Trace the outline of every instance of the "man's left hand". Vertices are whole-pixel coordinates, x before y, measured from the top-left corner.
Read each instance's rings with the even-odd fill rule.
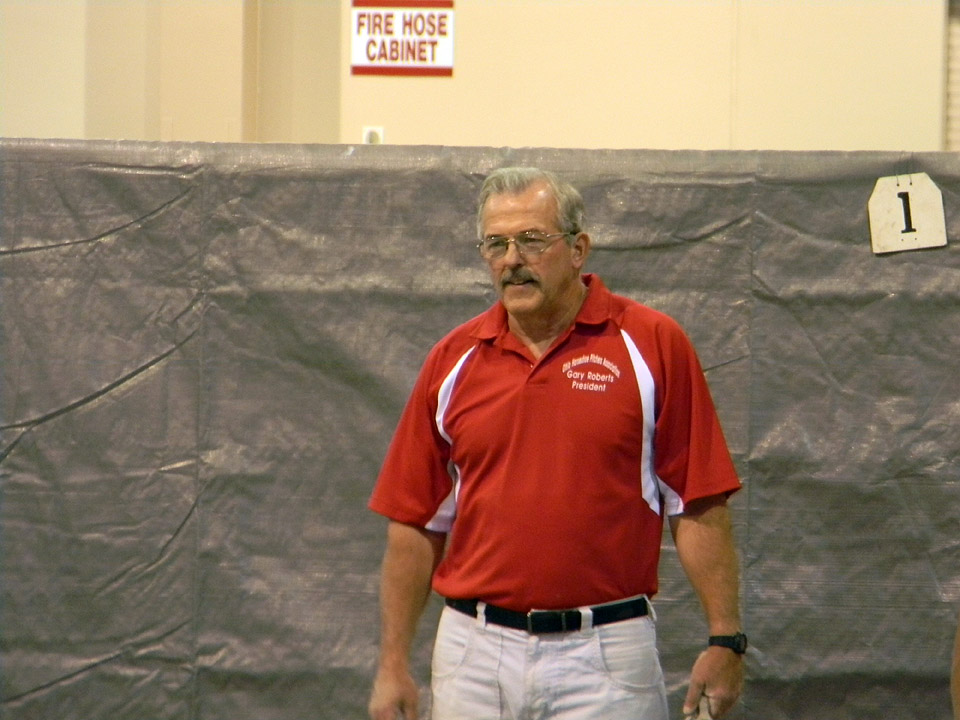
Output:
[[[723,717],[735,704],[741,692],[743,680],[743,657],[724,647],[709,647],[699,655],[692,669],[689,688],[683,706],[683,715],[688,716],[696,713],[701,696],[706,696],[711,719]]]

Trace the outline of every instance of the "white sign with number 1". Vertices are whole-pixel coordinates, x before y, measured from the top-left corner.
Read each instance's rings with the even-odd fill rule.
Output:
[[[878,254],[943,246],[947,244],[942,195],[939,189],[925,172],[879,178],[868,203],[868,211],[873,253]]]

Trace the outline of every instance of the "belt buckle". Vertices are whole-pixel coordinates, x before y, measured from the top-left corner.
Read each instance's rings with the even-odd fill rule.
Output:
[[[568,623],[568,615],[577,611],[563,610],[558,611],[552,610],[530,610],[526,615],[526,629],[528,633],[533,634],[560,632],[566,632],[577,629],[580,629],[581,623],[576,623],[577,627],[574,627]],[[537,617],[559,618],[560,627],[556,629],[551,628],[547,629],[539,629],[535,627],[535,621]]]

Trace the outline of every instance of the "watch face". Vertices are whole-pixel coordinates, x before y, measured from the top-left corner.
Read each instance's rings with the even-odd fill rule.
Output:
[[[747,648],[747,640],[746,636],[742,633],[737,633],[734,637],[735,642],[735,646],[733,649],[737,652],[741,654],[745,652]]]

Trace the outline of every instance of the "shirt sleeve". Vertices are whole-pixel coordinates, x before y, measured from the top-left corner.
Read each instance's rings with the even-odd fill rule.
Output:
[[[427,358],[404,409],[386,455],[368,505],[374,511],[396,521],[444,532],[448,531],[453,518],[445,512],[452,504],[453,480],[448,470],[450,455],[449,444],[440,434],[436,424],[437,396],[440,384],[435,380],[439,354],[435,348]]]
[[[658,383],[657,411],[654,445],[654,460],[657,476],[682,500],[682,505],[667,508],[668,513],[675,514],[682,511],[682,506],[694,500],[721,494],[731,494],[741,487],[701,365],[692,344],[678,324],[665,316],[658,325],[657,338],[660,351],[662,382]]]

